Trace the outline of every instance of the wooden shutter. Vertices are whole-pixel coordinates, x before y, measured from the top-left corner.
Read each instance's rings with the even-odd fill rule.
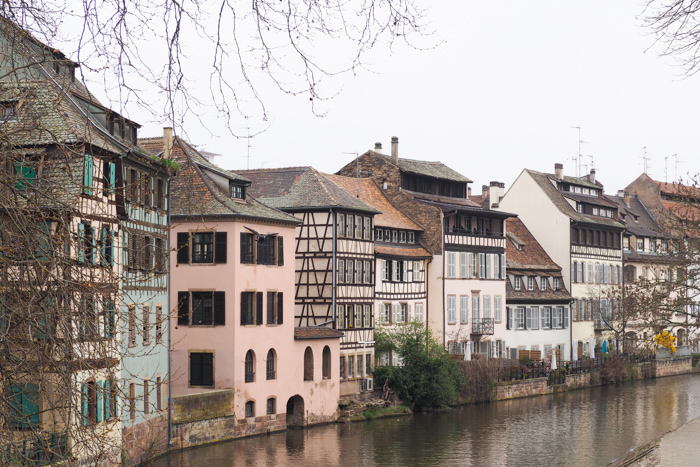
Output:
[[[93,159],[91,155],[86,154],[84,157],[84,193],[89,195],[93,195]]]
[[[279,236],[277,238],[278,251],[278,255],[277,257],[278,261],[278,265],[280,266],[284,265],[284,256],[283,241],[283,237]]]
[[[178,292],[178,325],[189,325],[189,292]]]
[[[246,292],[242,292],[241,295],[241,302],[240,311],[241,315],[240,317],[241,325],[246,325],[247,323],[246,318],[246,314],[248,306],[248,293]]]
[[[214,294],[214,325],[225,325],[225,292],[221,291],[215,291]]]
[[[111,399],[110,380],[105,380],[103,384],[103,417],[105,421],[109,420],[111,416],[110,411]]]
[[[218,264],[223,264],[227,262],[227,232],[214,232],[215,244],[215,256],[214,261]]]
[[[115,189],[116,181],[116,164],[112,162],[110,162],[108,166],[109,173],[108,176],[109,177],[108,184],[108,189],[109,193],[114,193]]]
[[[88,423],[88,387],[86,383],[83,383],[81,387],[82,417],[82,425],[87,427]]]
[[[275,298],[276,292],[267,292],[267,324],[275,324],[275,318],[274,314],[275,310]]]
[[[257,292],[256,295],[256,320],[255,325],[259,325],[263,324],[263,293],[261,292]]]
[[[189,264],[189,232],[177,232],[177,264]]]
[[[190,375],[189,384],[192,386],[197,386],[201,385],[202,375],[202,363],[201,358],[203,354],[197,353],[190,353]]]
[[[78,231],[77,254],[77,258],[79,262],[85,262],[85,226],[82,222],[78,224]]]
[[[283,293],[278,291],[277,296],[277,324],[283,324]]]
[[[251,262],[249,258],[249,252],[251,248],[250,242],[251,236],[244,232],[240,232],[240,249],[241,263],[247,263]]]
[[[103,419],[104,412],[103,411],[103,393],[104,395],[103,386],[103,381],[97,381],[96,389],[96,421],[100,423]]]

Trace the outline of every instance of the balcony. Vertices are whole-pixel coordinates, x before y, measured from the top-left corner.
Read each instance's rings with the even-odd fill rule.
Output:
[[[488,335],[494,335],[494,318],[472,318],[472,327],[471,334]]]

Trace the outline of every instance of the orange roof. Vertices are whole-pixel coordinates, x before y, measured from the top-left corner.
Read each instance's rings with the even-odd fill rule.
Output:
[[[354,196],[357,196],[361,201],[380,212],[381,213],[374,217],[376,227],[384,227],[420,231],[424,230],[413,221],[391,204],[375,181],[368,178],[360,178],[346,177],[337,175],[325,174],[323,175],[346,192]],[[359,187],[359,197],[358,194],[358,185]]]
[[[429,258],[433,256],[424,249],[425,248],[419,247],[415,247],[411,248],[405,247],[392,247],[377,245],[375,245],[374,250],[375,254],[389,256],[394,256],[414,258]]]

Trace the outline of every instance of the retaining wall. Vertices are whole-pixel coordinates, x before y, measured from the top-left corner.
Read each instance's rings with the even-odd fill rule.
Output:
[[[674,375],[690,373],[693,371],[692,366],[692,358],[689,356],[686,357],[660,360],[655,361],[656,367],[655,376],[658,377],[670,376]]]

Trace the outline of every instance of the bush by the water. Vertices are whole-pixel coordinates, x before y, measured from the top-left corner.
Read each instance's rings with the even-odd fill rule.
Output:
[[[393,366],[384,365],[375,369],[374,376],[377,386],[382,385],[388,380],[390,386],[404,402],[411,405],[414,410],[449,407],[456,404],[458,394],[464,382],[464,378],[456,363],[436,341],[425,327],[418,323],[406,323],[389,330],[375,330],[375,351],[379,353],[392,351],[401,360],[401,365]]]

